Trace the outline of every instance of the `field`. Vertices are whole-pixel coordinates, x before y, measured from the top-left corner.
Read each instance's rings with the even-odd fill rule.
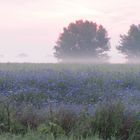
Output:
[[[13,140],[20,139],[20,135],[22,135],[23,140],[33,139],[34,134],[27,134],[30,133],[36,133],[36,137],[41,140],[62,139],[66,139],[66,137],[70,140],[86,139],[88,140],[92,139],[115,140],[140,140],[140,65],[136,64],[111,64],[61,64],[12,64],[8,63],[6,64],[0,64],[0,128],[1,140],[9,140],[8,135],[13,135]]]

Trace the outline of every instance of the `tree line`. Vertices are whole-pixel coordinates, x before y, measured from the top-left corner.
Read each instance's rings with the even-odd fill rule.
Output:
[[[55,52],[54,54],[56,58],[62,62],[106,62],[110,59],[107,53],[110,49],[111,48],[110,43],[110,39],[107,31],[102,25],[98,25],[95,23],[91,21],[85,20],[87,21],[79,20],[78,21],[70,23],[68,26],[64,28],[62,33],[60,34],[54,47]],[[116,47],[120,53],[124,54],[129,62],[133,62],[137,60],[139,60],[140,52],[140,25],[134,25],[133,23],[127,33],[128,34],[120,35],[120,40],[118,46]]]

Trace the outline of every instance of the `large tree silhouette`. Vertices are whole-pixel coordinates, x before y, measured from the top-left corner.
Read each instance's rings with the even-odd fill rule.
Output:
[[[98,26],[97,24],[89,21],[88,21],[79,20],[74,23],[70,23],[67,28],[65,28],[63,29],[63,33],[61,33],[56,43],[56,46],[54,47],[55,51],[55,57],[65,62],[69,61],[76,62],[81,61],[79,60],[86,61],[90,60],[94,61],[95,59],[98,60],[102,60],[102,61],[107,59],[107,55],[104,53],[109,50],[109,40],[107,32],[105,28],[101,25]]]
[[[131,25],[129,30],[127,34],[125,35],[121,35],[120,38],[120,43],[118,47],[119,50],[126,55],[129,62],[137,62],[135,61],[140,59],[140,25],[133,25],[135,24]]]

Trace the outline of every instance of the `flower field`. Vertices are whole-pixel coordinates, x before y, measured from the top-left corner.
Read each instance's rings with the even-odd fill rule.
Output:
[[[115,137],[123,140],[127,139],[138,140],[140,139],[140,131],[138,131],[140,127],[140,65],[116,65],[106,64],[102,65],[98,64],[93,65],[87,64],[69,64],[11,64],[0,64],[0,102],[1,106],[0,113],[0,133],[7,132],[14,133],[24,133],[29,129],[47,133],[51,133],[54,135],[59,134],[74,135],[78,134],[83,137],[87,136],[96,135],[106,140]],[[74,123],[80,121],[77,130]],[[67,125],[66,118],[71,123],[67,129]],[[86,132],[88,127],[91,128],[91,132]],[[47,124],[47,128],[43,125],[45,121]],[[139,123],[139,125],[135,127],[135,122]],[[56,133],[51,128],[57,129]],[[119,133],[124,130],[124,134]],[[117,115],[112,117],[112,114],[116,114]],[[127,126],[127,130],[125,130],[125,125]],[[82,119],[87,120],[85,123]],[[108,123],[112,120],[112,124]],[[136,133],[134,135],[134,128]],[[83,131],[83,134],[79,133]],[[85,119],[81,117],[86,117]]]

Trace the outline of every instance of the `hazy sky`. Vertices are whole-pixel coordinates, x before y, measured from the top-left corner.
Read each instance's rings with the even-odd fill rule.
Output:
[[[75,20],[84,19],[91,20],[98,24],[102,24],[108,31],[109,35],[111,38],[111,43],[112,47],[116,46],[119,40],[119,34],[123,34],[127,32],[131,24],[136,24],[140,23],[140,0],[0,0],[0,62],[5,61],[13,61],[22,62],[26,61],[33,62],[53,62],[57,61],[53,57],[53,47],[59,35],[63,31],[62,29],[67,26],[70,22],[74,22]],[[112,61],[120,61],[121,56],[116,54],[113,48],[112,52],[113,56]]]

